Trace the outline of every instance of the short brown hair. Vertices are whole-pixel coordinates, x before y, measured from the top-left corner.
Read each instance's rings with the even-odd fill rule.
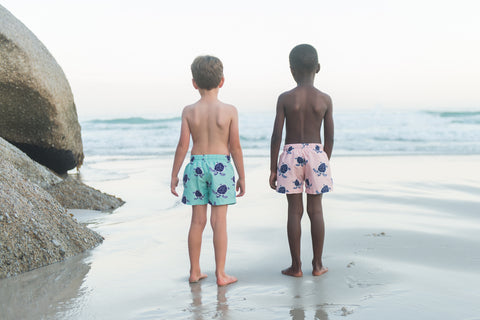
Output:
[[[193,62],[191,66],[191,70],[193,78],[199,88],[209,90],[213,89],[218,87],[223,77],[223,65],[219,58],[212,56],[206,55],[197,57]]]
[[[306,44],[300,44],[292,49],[289,56],[290,66],[294,69],[301,72],[315,72],[318,65],[318,55],[316,50],[313,46]]]

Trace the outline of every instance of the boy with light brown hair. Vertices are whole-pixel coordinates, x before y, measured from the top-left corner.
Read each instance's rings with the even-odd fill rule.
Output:
[[[329,271],[322,263],[322,259],[325,231],[322,204],[322,194],[331,191],[333,184],[329,161],[332,151],[334,139],[334,125],[332,113],[332,101],[330,97],[314,87],[314,78],[320,69],[317,52],[311,45],[301,44],[292,49],[289,56],[291,73],[297,84],[292,90],[282,93],[278,98],[275,121],[271,141],[271,172],[269,181],[271,188],[275,189],[280,193],[286,194],[288,203],[288,211],[287,232],[292,262],[289,268],[282,270],[283,274],[290,276],[299,277],[303,275],[300,256],[301,220],[303,213],[303,189],[304,183],[307,195],[307,211],[311,224],[311,233],[313,249],[312,274],[317,277]],[[286,135],[283,153],[278,157],[281,143],[284,121],[286,125]],[[324,129],[324,144],[323,146],[320,132],[323,122]]]
[[[200,92],[200,100],[184,108],[182,114],[180,138],[177,146],[172,170],[171,187],[171,193],[178,197],[176,190],[179,181],[178,174],[189,148],[191,135],[193,143],[190,160],[185,169],[183,179],[184,189],[182,200],[184,204],[192,205],[192,216],[188,239],[188,245],[190,264],[190,282],[196,282],[208,276],[201,271],[199,262],[203,231],[207,222],[207,204],[211,204],[211,214],[210,221],[213,231],[217,284],[221,286],[236,282],[238,278],[225,274],[225,266],[227,247],[227,238],[226,217],[228,205],[236,203],[236,198],[245,195],[245,176],[242,151],[240,143],[237,109],[233,106],[222,102],[218,99],[219,89],[224,85],[223,64],[218,58],[206,55],[197,57],[192,64],[193,86]],[[232,158],[239,177],[235,184],[235,173],[231,164]]]

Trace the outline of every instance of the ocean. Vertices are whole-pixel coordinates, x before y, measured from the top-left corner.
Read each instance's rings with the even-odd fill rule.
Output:
[[[335,133],[334,156],[362,155],[431,155],[480,154],[480,111],[406,111],[370,110],[366,111],[342,111],[334,113]],[[92,119],[81,121],[84,151],[87,156],[112,156],[119,157],[173,155],[178,141],[181,118],[172,116],[155,118],[135,117],[104,119]],[[275,114],[270,112],[240,112],[239,118],[240,134],[243,151],[246,157],[269,156],[270,139]]]

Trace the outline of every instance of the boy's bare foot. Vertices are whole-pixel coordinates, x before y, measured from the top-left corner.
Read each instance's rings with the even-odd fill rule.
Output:
[[[313,269],[312,274],[314,276],[319,276],[326,273],[327,271],[328,273],[328,268],[322,266],[320,269],[316,268]]]
[[[224,276],[217,275],[217,285],[220,286],[225,286],[230,284],[233,283],[237,282],[238,279],[236,277],[224,274],[226,275],[222,275]]]
[[[195,274],[191,274],[189,280],[190,283],[194,283],[199,281],[203,279],[209,277],[205,274],[201,273],[199,275]]]
[[[303,276],[303,272],[300,270],[296,269],[292,267],[289,267],[289,268],[282,270],[281,273],[288,276],[297,277],[301,277]]]

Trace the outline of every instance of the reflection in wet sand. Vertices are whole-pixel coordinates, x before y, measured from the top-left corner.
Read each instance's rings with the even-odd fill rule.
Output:
[[[228,291],[229,286],[220,286],[222,287],[218,287],[217,298],[217,316],[221,319],[226,319],[228,318],[228,314],[229,308],[226,296],[226,294]]]
[[[203,320],[203,312],[202,299],[201,286],[201,282],[195,282],[197,283],[192,283],[190,284],[192,299],[191,308],[192,306],[193,319],[198,320]]]
[[[309,282],[307,286],[305,281],[301,279],[292,279],[293,281],[292,289],[293,299],[293,305],[290,310],[290,316],[292,320],[303,320],[307,319],[305,310],[311,310],[311,304],[308,298],[314,298],[322,300],[321,292],[322,288],[321,283],[318,281]],[[321,304],[317,304],[313,320],[329,320],[328,313],[324,310],[325,305]]]
[[[85,262],[85,258],[90,254],[87,252],[63,261],[10,278],[0,280],[1,320],[23,319],[21,320],[38,319],[40,314],[44,319],[57,318],[66,318],[77,313],[82,304],[81,301],[85,299],[86,290],[82,290],[82,285],[90,269],[90,264]]]
[[[191,311],[193,315],[193,319],[198,320],[208,319],[212,318],[224,319],[228,319],[228,315],[229,307],[227,299],[228,286],[221,286],[217,287],[217,297],[216,306],[214,311],[208,306],[212,304],[206,303],[205,306],[202,302],[202,281],[190,284],[192,301],[191,304]]]

